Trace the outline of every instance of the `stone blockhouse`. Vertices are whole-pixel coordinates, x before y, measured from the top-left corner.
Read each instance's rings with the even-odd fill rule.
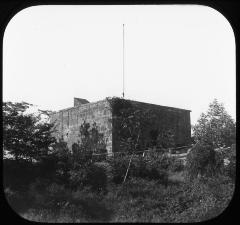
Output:
[[[109,100],[107,98],[103,100],[95,102],[89,103],[86,99],[74,98],[74,107],[64,109],[52,114],[50,117],[50,122],[55,122],[57,132],[54,134],[58,140],[61,136],[67,142],[69,147],[71,148],[73,143],[77,143],[79,136],[79,129],[81,125],[84,121],[91,124],[95,122],[98,128],[99,128],[99,132],[103,134],[106,140],[107,146],[107,150],[109,154],[119,151],[118,140],[114,131],[114,117],[112,107]],[[142,109],[151,109],[157,115],[157,119],[155,124],[160,130],[167,129],[171,129],[174,133],[175,142],[177,146],[182,146],[190,144],[191,139],[190,110],[181,109],[134,101],[130,101],[133,105]]]

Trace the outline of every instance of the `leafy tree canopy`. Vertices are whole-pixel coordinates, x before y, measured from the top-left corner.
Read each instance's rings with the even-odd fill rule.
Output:
[[[229,114],[226,111],[223,105],[223,104],[218,102],[215,98],[213,102],[209,104],[209,108],[207,112],[200,115],[200,117],[195,126],[193,126],[193,136],[196,142],[197,141],[203,141],[214,146],[215,147],[221,147],[230,146],[230,145],[235,143],[236,135],[236,124]]]
[[[49,123],[42,120],[42,116],[48,117],[49,111],[43,111],[39,110],[37,115],[30,113],[25,112],[33,105],[25,102],[18,103],[8,102],[3,102],[3,140],[4,156],[8,155],[13,156],[16,160],[23,159],[32,161],[35,160],[39,160],[43,156],[47,154],[49,150],[48,148],[51,144],[55,142],[55,138],[51,135],[54,129],[54,125]]]

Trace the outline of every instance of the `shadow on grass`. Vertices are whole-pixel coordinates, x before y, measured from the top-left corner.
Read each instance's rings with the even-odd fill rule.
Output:
[[[7,194],[6,199],[10,207],[19,215],[25,215],[29,219],[28,217],[32,218],[37,217],[36,219],[40,222],[48,222],[55,221],[59,218],[64,217],[74,218],[82,220],[83,219],[90,222],[105,222],[110,221],[114,214],[114,210],[107,204],[103,202],[95,195],[91,196],[82,196],[82,195],[78,197],[68,196],[68,198],[65,197],[64,202],[68,202],[67,206],[52,204],[49,204],[51,200],[44,194],[40,194],[37,202],[33,199],[26,193],[13,192],[13,194]],[[42,204],[40,200],[39,202],[40,196],[43,200]],[[45,217],[43,217],[41,212],[44,212]],[[29,215],[29,210],[32,211]]]

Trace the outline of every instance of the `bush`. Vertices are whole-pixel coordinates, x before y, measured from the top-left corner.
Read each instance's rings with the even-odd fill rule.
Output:
[[[186,168],[188,179],[193,179],[199,176],[205,176],[210,177],[215,175],[221,172],[221,167],[223,164],[221,158],[218,158],[216,153],[211,145],[207,145],[206,143],[199,143],[195,145],[187,156]]]
[[[104,168],[94,164],[87,169],[86,184],[91,187],[92,190],[95,191],[99,192],[104,191],[104,192],[106,191],[107,181],[107,177],[106,172]]]
[[[230,181],[228,177],[224,176],[220,176],[216,177],[203,177],[199,179],[195,179],[190,182],[188,182],[184,185],[186,189],[185,193],[187,193],[185,199],[191,200],[192,204],[179,214],[175,214],[174,218],[174,222],[200,222],[211,219],[221,214],[225,210],[229,203],[233,195],[234,189],[234,184]]]
[[[153,179],[157,180],[161,183],[167,185],[168,181],[168,171],[170,167],[171,163],[171,159],[164,154],[153,151],[151,152],[150,152],[142,159],[146,165],[143,172],[145,174],[142,178]]]
[[[115,184],[119,184],[122,183],[126,172],[129,161],[129,157],[127,156],[114,156],[113,158],[109,158],[108,161],[112,169],[111,168],[112,174],[112,180]]]
[[[224,165],[224,171],[225,175],[229,176],[232,180],[234,182],[235,182],[236,172],[236,150],[235,145],[231,145],[233,146],[229,149],[226,149],[224,152],[224,157],[223,161],[227,162],[229,162]]]
[[[103,161],[99,162],[95,162],[94,164],[104,170],[104,174],[105,173],[107,178],[107,182],[108,182],[112,181],[113,177],[112,168],[109,162],[107,161]]]
[[[84,122],[81,126],[79,131],[79,135],[81,139],[78,143],[74,143],[72,146],[72,153],[70,157],[71,165],[69,172],[70,187],[74,189],[81,188],[87,185],[91,187],[93,191],[97,191],[106,190],[107,177],[105,169],[101,167],[98,167],[95,163],[102,159],[99,157],[93,157],[93,153],[106,152],[106,144],[104,139],[103,134],[99,133],[99,132],[95,122],[92,126],[84,121]]]
[[[69,181],[69,186],[72,190],[76,190],[80,188],[84,188],[83,187],[85,184],[87,173],[87,169],[84,167],[79,168],[74,170],[72,170],[68,173],[70,174]]]
[[[107,174],[105,168],[102,167],[96,164],[89,164],[81,167],[77,169],[73,170],[70,171],[70,188],[74,190],[81,189],[87,186],[91,187],[91,191],[101,192],[101,191],[105,192],[106,191],[107,183]]]
[[[133,155],[132,159],[128,173],[128,177],[143,178],[151,180],[157,180],[163,184],[167,184],[167,179],[168,175],[167,173],[167,169],[169,166],[169,162],[168,158],[163,155],[154,155],[148,156],[145,158],[140,155]],[[131,156],[121,156],[123,157],[118,156],[120,157],[115,157],[109,160],[109,162],[112,168],[113,178],[113,182],[117,184],[122,183],[124,179]]]

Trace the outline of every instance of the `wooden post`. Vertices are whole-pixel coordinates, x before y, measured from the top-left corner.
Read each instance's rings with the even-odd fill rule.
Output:
[[[125,182],[127,176],[130,166],[133,155],[133,152],[129,161],[128,167],[124,178],[123,183]]]

